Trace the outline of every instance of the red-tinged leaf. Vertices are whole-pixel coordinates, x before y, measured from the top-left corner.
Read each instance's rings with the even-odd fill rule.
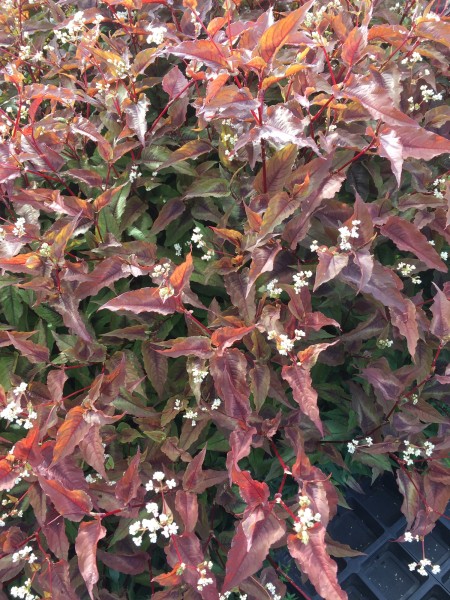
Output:
[[[204,178],[193,182],[183,194],[183,198],[187,199],[192,198],[220,198],[229,196],[230,192],[228,183],[225,179],[217,178]]]
[[[45,521],[42,525],[42,530],[50,550],[60,559],[67,560],[70,546],[65,529],[65,523],[64,518],[55,511],[53,507],[49,506],[47,512]]]
[[[75,179],[81,181],[86,184],[90,187],[94,187],[101,188],[103,181],[102,177],[96,172],[92,170],[88,169],[71,169],[66,173]]]
[[[248,286],[249,274],[249,270],[244,270],[239,273],[232,273],[225,276],[224,281],[226,290],[231,299],[232,305],[237,308],[242,319],[249,325],[253,323],[256,314],[255,299],[255,286]]]
[[[178,586],[182,581],[182,576],[177,574],[180,570],[181,563],[177,563],[173,569],[168,573],[164,573],[153,578],[151,581],[155,582],[164,587],[171,587]]]
[[[305,17],[306,13],[313,4],[313,0],[309,0],[300,8],[289,13],[287,17],[282,18],[266,30],[261,37],[258,46],[258,52],[262,59],[267,63],[271,62],[274,58],[276,54],[285,43],[288,42],[290,35],[295,32]]]
[[[126,471],[121,479],[117,483],[115,489],[115,495],[118,500],[122,502],[123,505],[127,505],[136,497],[138,490],[141,485],[141,480],[139,474],[139,466],[141,454],[139,448],[136,454],[131,461]]]
[[[97,552],[97,559],[110,568],[116,571],[130,575],[137,575],[147,570],[148,570],[149,558],[145,552],[140,552],[133,554],[116,553],[108,552],[98,549]]]
[[[40,433],[39,428],[36,424],[28,433],[27,436],[19,440],[14,447],[14,456],[17,460],[21,460],[25,462],[30,462],[34,467],[34,464],[39,464],[42,460],[39,444],[40,438]]]
[[[252,546],[248,551],[247,546],[247,539],[243,530],[242,523],[238,525],[231,547],[227,557],[226,572],[222,590],[222,594],[237,586],[246,579],[257,572],[262,566],[268,554],[270,549],[277,541],[281,539],[285,532],[285,527],[275,516],[270,510],[267,510],[263,519],[255,523],[252,533]]]
[[[170,283],[173,289],[176,297],[187,287],[189,283],[190,277],[194,269],[192,257],[192,253],[191,252],[186,255],[186,259],[184,262],[177,266],[170,277]]]
[[[176,358],[182,356],[186,356],[193,355],[205,359],[209,358],[212,354],[211,343],[209,338],[201,336],[191,336],[187,338],[177,338],[166,342],[162,342],[158,345],[154,344],[154,349],[159,353],[165,356]],[[163,346],[164,349],[159,349],[158,346]]]
[[[232,346],[235,342],[240,340],[246,335],[252,331],[255,327],[254,324],[253,326],[237,328],[231,327],[222,327],[213,332],[211,339],[211,344],[219,347],[221,353],[227,348]]]
[[[271,194],[283,191],[291,175],[293,166],[298,154],[298,148],[296,144],[289,144],[275,153],[266,163],[266,175],[264,180],[264,173],[263,168],[259,171],[254,180],[253,186],[260,194],[267,193]],[[265,189],[264,181],[267,184]]]
[[[77,406],[68,411],[64,421],[57,433],[53,456],[52,466],[56,464],[65,457],[73,453],[75,448],[86,435],[91,426],[84,418],[86,411],[82,406]]]
[[[229,67],[228,61],[222,52],[220,52],[217,46],[213,41],[205,40],[196,40],[183,42],[175,47],[170,49],[171,54],[182,57],[185,59],[195,59],[202,62],[209,67],[216,68],[218,67],[228,69]],[[222,47],[225,52],[225,48],[223,45]]]
[[[72,293],[63,293],[58,296],[58,300],[51,305],[61,316],[65,326],[69,329],[82,340],[89,343],[93,343],[93,338],[89,331],[80,314],[78,308],[79,302]]]
[[[171,100],[180,94],[188,85],[188,81],[177,66],[175,66],[162,78],[162,87],[165,92],[169,95],[170,100]]]
[[[233,469],[231,475],[232,482],[239,486],[240,495],[249,508],[253,509],[261,505],[266,504],[269,498],[270,491],[266,483],[257,481],[253,479],[248,471],[241,471],[237,469]]]
[[[235,230],[219,228],[213,227],[209,227],[216,235],[222,239],[226,240],[233,244],[237,248],[241,248],[244,236],[239,232]]]
[[[158,169],[166,168],[176,163],[189,159],[196,158],[203,154],[208,153],[213,149],[209,141],[198,139],[196,140],[192,140],[183,145],[172,153],[169,158],[160,165],[159,165]]]
[[[350,67],[360,60],[364,56],[366,47],[367,46],[368,32],[367,26],[360,27],[356,27],[352,29],[346,38],[342,46],[341,57],[344,64]]]
[[[250,292],[259,275],[263,274],[263,273],[272,271],[275,259],[282,248],[278,241],[274,244],[272,244],[261,247],[255,248],[252,253],[252,260],[249,271],[247,292]]]
[[[420,495],[421,491],[421,477],[417,471],[411,471],[407,473],[402,469],[398,469],[396,472],[397,481],[399,490],[403,497],[403,502],[401,508],[401,510],[407,521],[407,531],[411,531],[420,507],[421,503]]]
[[[147,131],[147,119],[146,121],[147,110],[150,102],[146,95],[142,93],[136,103],[130,101],[124,103],[124,111],[126,115],[126,121],[127,125],[137,136],[140,142],[144,147],[145,143],[145,135]]]
[[[88,514],[92,511],[92,502],[87,493],[81,490],[70,490],[54,480],[49,480],[39,477],[39,483],[42,489],[52,502],[59,514],[72,521],[79,522]]]
[[[300,407],[301,411],[310,418],[323,436],[323,426],[321,421],[317,403],[318,399],[318,394],[312,386],[312,379],[308,370],[296,364],[289,366],[283,366],[282,371],[282,376],[289,384],[292,389],[294,399]]]
[[[409,158],[413,158],[425,160],[430,160],[439,155],[450,153],[450,141],[444,137],[422,128],[409,126],[410,127],[397,126],[395,130],[402,144],[402,155],[404,159]]]
[[[304,317],[302,321],[302,326],[305,327],[310,328],[315,331],[318,331],[322,328],[328,326],[332,326],[336,327],[340,330],[340,324],[335,320],[325,316],[322,312],[314,312],[312,313],[305,313]]]
[[[431,309],[433,316],[430,328],[430,332],[440,339],[442,342],[447,343],[450,338],[450,301],[442,291],[436,287],[436,294],[434,297]]]
[[[191,565],[195,567],[204,561],[204,554],[199,539],[192,533],[185,533],[173,537],[169,544],[165,549],[169,565],[173,568],[182,561],[186,565]],[[213,581],[202,589],[199,594],[203,600],[219,600],[219,595],[217,590],[215,576],[210,570],[207,570],[207,577],[212,579]],[[197,589],[197,583],[199,575],[195,568],[185,568],[182,575],[182,579],[187,583]]]
[[[14,470],[12,462],[8,460],[2,459],[0,462],[0,490],[8,490],[12,488],[16,480],[20,476],[20,472]]]
[[[165,315],[171,314],[177,311],[179,305],[178,300],[175,296],[171,296],[163,300],[160,295],[159,288],[143,288],[124,293],[104,304],[101,308],[113,311],[128,311],[137,314],[144,312],[154,312]]]
[[[107,162],[111,161],[113,157],[113,151],[112,147],[109,143],[99,132],[93,123],[80,115],[71,121],[70,128],[73,133],[78,133],[88,138],[97,143],[99,153],[103,160]]]
[[[416,25],[415,32],[418,36],[438,43],[450,48],[450,23],[446,20],[441,19],[437,20],[433,19],[427,20],[425,15]]]
[[[447,267],[431,244],[429,244],[428,240],[414,224],[396,216],[390,216],[387,221],[380,229],[381,234],[392,240],[400,250],[412,252],[430,268],[436,269],[443,272],[447,272]]]
[[[104,466],[105,462],[105,454],[99,426],[91,426],[82,440],[80,440],[79,445],[84,460],[89,465],[106,480],[109,480]]]
[[[206,452],[206,445],[194,458],[187,466],[186,470],[183,477],[183,488],[184,490],[198,494],[203,493],[208,488],[223,482],[228,479],[228,473],[224,471],[202,470],[202,467]]]
[[[50,243],[52,248],[52,255],[56,262],[60,262],[64,257],[64,254],[67,246],[77,228],[78,223],[81,215],[76,215],[78,216],[58,221],[58,227],[54,226],[49,230],[46,233],[45,237],[46,241]]]
[[[340,586],[337,579],[337,565],[327,552],[325,540],[325,530],[323,526],[320,526],[316,529],[310,530],[308,543],[304,544],[296,535],[288,535],[288,548],[291,555],[297,562],[302,572],[306,574],[318,593],[326,600],[348,600],[348,595]]]
[[[396,306],[390,308],[391,321],[393,326],[397,327],[401,335],[405,337],[407,341],[408,350],[410,354],[414,359],[418,342],[420,337],[418,323],[418,318],[416,305],[409,299],[405,297],[403,310],[399,310]]]
[[[47,386],[53,401],[59,404],[62,398],[64,385],[68,378],[66,373],[64,369],[56,369],[48,372],[47,379]]]
[[[327,248],[318,252],[318,260],[319,260],[316,272],[314,291],[322,284],[333,279],[347,266],[349,259],[349,255],[346,253],[339,253]]]
[[[222,355],[214,355],[210,361],[210,369],[218,396],[222,399],[224,403],[225,413],[230,417],[245,421],[251,411],[249,400],[250,392],[246,377],[247,369],[247,361],[244,354],[236,349],[226,349]]]
[[[66,560],[61,560],[55,563],[49,560],[44,562],[38,577],[39,583],[42,587],[49,595],[48,597],[54,600],[79,600],[79,596],[75,594],[72,584],[70,580],[69,565]]]
[[[166,228],[169,224],[182,215],[186,208],[185,203],[181,200],[177,198],[174,198],[167,201],[163,206],[153,224],[150,233],[151,235],[155,235]]]
[[[49,360],[49,351],[46,347],[27,340],[22,339],[13,332],[6,332],[11,344],[17,350],[32,363],[47,363]]]
[[[255,406],[256,412],[259,412],[268,396],[270,385],[270,368],[265,364],[256,362],[254,366],[250,371],[250,378],[251,392],[253,396],[253,401]]]
[[[81,523],[78,532],[75,542],[75,549],[78,560],[78,566],[87,588],[91,600],[94,600],[93,589],[99,578],[96,555],[98,542],[107,535],[106,528],[101,525],[100,518],[95,520]]]
[[[155,389],[160,399],[163,396],[165,391],[168,371],[168,363],[167,358],[155,350],[153,345],[149,342],[145,341],[142,345],[142,353],[145,371],[152,385]]]
[[[400,188],[403,163],[403,146],[398,136],[394,130],[386,128],[379,133],[379,155],[386,158],[390,161],[392,171],[396,178],[398,186]]]
[[[175,508],[180,515],[183,523],[185,532],[194,532],[198,519],[198,508],[197,493],[187,492],[183,490],[179,490],[176,492],[175,503]]]
[[[121,190],[125,184],[123,184],[115,188],[111,188],[107,190],[101,194],[93,201],[92,205],[95,212],[100,212],[105,206],[109,205],[114,198]]]
[[[345,96],[361,104],[370,114],[374,119],[380,119],[386,123],[396,128],[402,125],[412,127],[415,132],[421,129],[415,120],[396,108],[386,89],[377,82],[373,74],[363,77],[358,77],[353,74],[350,78],[342,93]]]

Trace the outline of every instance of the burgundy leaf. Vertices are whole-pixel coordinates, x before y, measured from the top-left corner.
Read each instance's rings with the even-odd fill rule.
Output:
[[[136,497],[138,490],[141,485],[141,481],[139,474],[140,451],[139,448],[136,454],[135,454],[122,478],[117,483],[115,489],[115,495],[118,500],[122,502],[123,505],[127,505]]]
[[[205,359],[210,357],[212,353],[211,344],[209,338],[201,336],[191,336],[187,338],[178,338],[152,346],[157,352],[165,356],[176,358],[176,357],[193,355]],[[163,346],[162,350],[157,346]]]
[[[223,400],[226,414],[233,418],[245,421],[251,411],[249,402],[250,390],[246,379],[247,367],[247,362],[244,354],[236,349],[226,349],[222,355],[214,355],[210,361],[210,369],[218,396]]]
[[[434,297],[431,309],[433,316],[430,327],[430,331],[443,342],[446,343],[450,338],[450,301],[442,291],[436,287],[436,294]]]
[[[87,587],[91,600],[94,600],[93,589],[95,585],[99,580],[99,576],[96,559],[97,547],[98,541],[106,536],[106,528],[101,525],[100,518],[95,520],[81,523],[78,532],[75,542],[75,549],[78,560],[79,569]]]
[[[289,144],[275,153],[266,163],[265,179],[263,169],[260,170],[254,180],[253,185],[257,192],[261,193],[267,193],[271,194],[282,191],[286,185],[291,174],[294,163],[298,154],[298,147],[294,144]],[[264,189],[265,184],[267,189]]]
[[[166,386],[168,370],[168,363],[167,358],[160,353],[156,351],[154,347],[150,342],[144,341],[142,345],[142,354],[146,373],[150,381],[157,393],[159,398],[163,397]]]
[[[81,490],[70,490],[54,480],[49,480],[39,477],[39,482],[41,487],[45,493],[51,500],[59,514],[72,521],[78,522],[82,520],[85,515],[89,514],[92,510],[93,505],[91,500],[87,493]]]
[[[345,253],[338,253],[327,248],[318,252],[318,257],[319,261],[317,269],[314,287],[314,291],[322,284],[334,278],[348,265],[349,255]]]
[[[297,563],[302,572],[306,574],[317,591],[325,600],[348,600],[347,593],[340,586],[337,579],[337,565],[327,552],[325,540],[325,528],[321,525],[316,529],[309,531],[309,541],[305,544],[295,535],[288,535],[288,548],[290,553]]]
[[[427,239],[414,224],[407,221],[397,216],[390,216],[386,223],[381,227],[380,232],[393,241],[400,250],[408,251],[413,253],[429,267],[440,271],[447,272],[447,267],[431,244],[430,245]]]
[[[294,399],[298,404],[302,412],[310,418],[323,436],[323,426],[321,421],[317,403],[318,399],[318,395],[312,386],[312,380],[309,371],[301,366],[295,364],[290,366],[283,366],[282,371],[282,376],[289,384],[292,389]]]
[[[223,593],[237,586],[247,578],[257,572],[262,566],[268,554],[270,549],[285,533],[285,528],[282,523],[278,520],[270,509],[265,512],[263,519],[255,523],[252,535],[252,545],[250,549],[247,548],[247,539],[243,530],[242,523],[238,525],[231,547],[227,557],[226,572],[222,590]]]
[[[198,519],[198,508],[197,493],[187,492],[183,490],[179,490],[176,492],[175,503],[175,508],[180,515],[183,523],[185,532],[194,532]]]

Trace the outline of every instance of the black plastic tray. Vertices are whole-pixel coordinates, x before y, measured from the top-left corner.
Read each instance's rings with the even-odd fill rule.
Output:
[[[349,600],[450,600],[450,520],[442,518],[425,538],[426,557],[434,564],[439,564],[441,569],[440,573],[424,577],[415,571],[410,571],[408,564],[422,559],[422,551],[421,542],[399,543],[395,542],[405,531],[406,521],[400,510],[403,498],[396,488],[394,477],[384,476],[371,487],[365,482],[361,483],[365,494],[358,494],[351,491],[346,499],[352,510],[339,508],[337,514],[330,524],[328,530],[332,538],[364,553],[365,556],[335,559],[338,565],[338,578],[341,585],[348,593]],[[281,551],[277,557],[280,565],[289,566],[289,576],[313,600],[322,600],[310,583],[305,582],[287,551]],[[290,587],[289,591],[302,600],[299,593]],[[450,505],[445,516],[450,516]]]

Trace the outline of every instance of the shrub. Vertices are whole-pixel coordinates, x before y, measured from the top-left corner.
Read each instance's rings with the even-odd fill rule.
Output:
[[[440,3],[333,0],[329,2],[169,0],[118,0],[71,2],[5,0],[1,5],[2,87],[0,102],[2,225],[0,230],[2,315],[0,367],[2,423],[0,473],[2,496],[0,579],[11,598],[111,598],[164,599],[280,598],[295,586],[274,552],[284,546],[324,599],[346,599],[337,579],[337,566],[330,555],[355,555],[325,534],[347,487],[358,487],[357,478],[393,472],[403,495],[407,529],[401,541],[427,535],[446,509],[450,486],[448,447],[450,370],[444,367],[450,335],[450,285],[444,281],[450,236],[448,160],[450,110],[447,101],[450,24]]]

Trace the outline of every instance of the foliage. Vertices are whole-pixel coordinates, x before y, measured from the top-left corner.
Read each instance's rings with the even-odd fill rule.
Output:
[[[450,500],[449,395],[450,284],[446,281],[450,225],[448,69],[450,26],[440,3],[342,0],[297,3],[244,0],[116,0],[71,2],[4,0],[1,6],[0,184],[3,222],[0,231],[1,300],[0,359],[2,529],[0,567],[1,597],[137,599],[301,598],[301,591],[277,560],[276,548],[287,547],[298,567],[326,600],[345,599],[332,555],[355,555],[354,551],[333,541],[325,531],[348,487],[358,488],[357,478],[394,472],[403,498],[409,538],[429,534]]]

